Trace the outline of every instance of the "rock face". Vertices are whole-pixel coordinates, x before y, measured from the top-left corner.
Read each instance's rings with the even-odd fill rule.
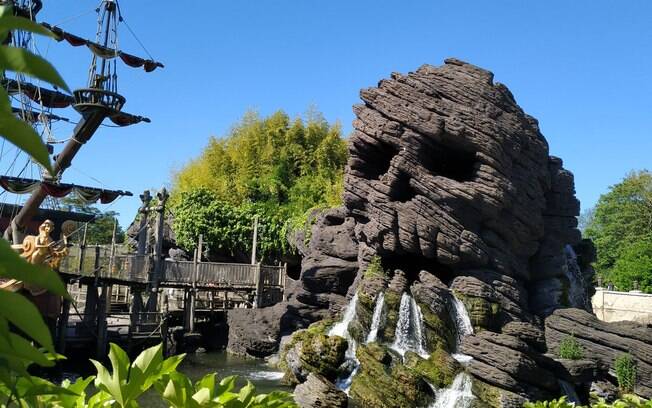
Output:
[[[630,354],[635,360],[637,382],[634,389],[635,393],[646,398],[652,398],[652,327],[630,322],[604,323],[589,313],[575,309],[567,309],[556,311],[545,320],[545,336],[549,351],[557,351],[560,343],[565,337],[572,335],[582,346],[585,356],[597,362],[602,366],[604,371],[615,371],[615,360],[625,354]]]
[[[302,408],[346,408],[348,405],[348,398],[346,394],[336,388],[333,384],[323,377],[312,373],[308,375],[306,381],[295,388],[294,397],[297,404]]]
[[[315,223],[292,299],[314,317],[318,311],[333,315],[356,293],[356,316],[348,326],[349,351],[346,358],[359,366],[350,383],[350,396],[363,406],[384,408],[427,405],[435,398],[460,398],[460,406],[520,407],[528,399],[550,399],[568,392],[585,399],[591,386],[605,389],[616,380],[608,374],[616,351],[633,350],[641,374],[650,377],[649,328],[630,328],[627,340],[610,344],[618,327],[600,324],[589,313],[595,251],[589,241],[582,241],[577,225],[580,204],[575,197],[573,176],[558,158],[549,156],[548,146],[535,119],[523,112],[506,86],[493,81],[493,73],[452,58],[441,67],[426,65],[407,75],[396,73],[373,88],[360,91],[363,104],[355,107],[354,131],[349,140],[350,157],[345,176],[344,207],[328,211]],[[578,338],[587,351],[587,360],[571,361],[559,359],[557,344],[576,325]],[[638,382],[636,391],[648,396],[648,380]]]

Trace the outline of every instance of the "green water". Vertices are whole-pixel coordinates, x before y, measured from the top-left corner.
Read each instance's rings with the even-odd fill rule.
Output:
[[[240,385],[245,385],[247,379],[256,386],[257,393],[268,393],[275,390],[292,391],[291,387],[284,386],[280,383],[281,373],[277,369],[267,366],[265,361],[256,359],[248,359],[231,355],[224,352],[216,352],[214,353],[204,353],[187,355],[178,370],[189,376],[193,380],[198,380],[207,374],[215,372],[219,379],[232,375],[236,375],[240,377]],[[167,407],[161,400],[158,394],[150,392],[139,400],[142,407]]]

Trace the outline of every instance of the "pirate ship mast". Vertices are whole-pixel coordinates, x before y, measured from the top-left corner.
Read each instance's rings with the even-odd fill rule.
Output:
[[[40,168],[40,179],[35,179],[9,175],[0,175],[0,186],[10,193],[31,195],[13,218],[4,235],[16,243],[21,241],[26,226],[48,197],[61,198],[73,192],[86,203],[102,202],[107,204],[120,196],[132,194],[122,190],[109,190],[62,183],[62,176],[84,144],[88,142],[107,118],[119,126],[127,126],[143,122],[150,122],[148,118],[127,113],[122,110],[126,100],[118,91],[118,77],[117,70],[118,60],[131,67],[138,68],[143,67],[147,73],[164,66],[156,60],[141,58],[118,49],[118,26],[123,20],[118,0],[102,0],[97,8],[98,20],[96,36],[94,42],[70,33],[57,26],[42,22],[41,24],[53,32],[58,42],[65,42],[74,47],[87,47],[92,54],[87,86],[74,91],[71,96],[54,89],[46,89],[26,81],[24,76],[18,75],[14,78],[0,77],[2,85],[20,106],[14,107],[14,112],[35,127],[41,128],[47,142],[52,142],[50,122],[66,119],[51,113],[52,109],[72,107],[82,116],[61,152],[54,156],[53,174]],[[14,7],[14,14],[35,20],[42,7],[41,0],[4,0]],[[32,40],[30,34],[15,32],[11,40],[14,46],[30,48]],[[53,144],[47,144],[53,154]]]

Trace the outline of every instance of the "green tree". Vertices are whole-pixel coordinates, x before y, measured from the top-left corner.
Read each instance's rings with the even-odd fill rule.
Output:
[[[348,155],[339,124],[331,125],[320,114],[312,110],[305,117],[292,120],[284,112],[279,111],[265,118],[251,112],[247,113],[225,138],[211,138],[199,158],[193,160],[174,175],[171,203],[175,218],[174,227],[178,243],[188,249],[193,249],[199,233],[203,233],[205,241],[211,249],[226,249],[232,253],[249,251],[251,245],[253,217],[258,216],[263,229],[261,247],[266,258],[276,258],[291,249],[285,244],[288,228],[304,225],[307,213],[313,208],[335,206],[341,203],[344,168]]]
[[[62,204],[71,210],[90,214],[94,216],[93,220],[89,222],[86,228],[86,243],[90,245],[99,244],[111,244],[114,226],[116,227],[116,243],[124,243],[125,232],[119,224],[117,219],[118,213],[114,211],[107,211],[103,212],[96,207],[88,204],[77,197],[67,197],[62,200]],[[77,231],[71,238],[71,242],[81,242],[83,238],[83,231],[82,224]]]
[[[621,290],[629,290],[633,288],[636,281],[644,290],[651,291],[652,273],[650,266],[650,257],[652,253],[652,172],[645,170],[629,173],[623,181],[611,187],[609,192],[601,196],[586,229],[586,235],[594,241],[598,252],[598,260],[596,264],[596,270],[603,280],[614,283]]]

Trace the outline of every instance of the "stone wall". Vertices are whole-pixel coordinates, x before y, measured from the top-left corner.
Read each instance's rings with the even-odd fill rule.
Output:
[[[633,321],[645,324],[652,324],[652,294],[648,294],[633,292],[621,292],[605,290],[604,288],[596,288],[596,292],[592,299],[592,303],[594,312],[599,319],[606,322],[625,321]]]

